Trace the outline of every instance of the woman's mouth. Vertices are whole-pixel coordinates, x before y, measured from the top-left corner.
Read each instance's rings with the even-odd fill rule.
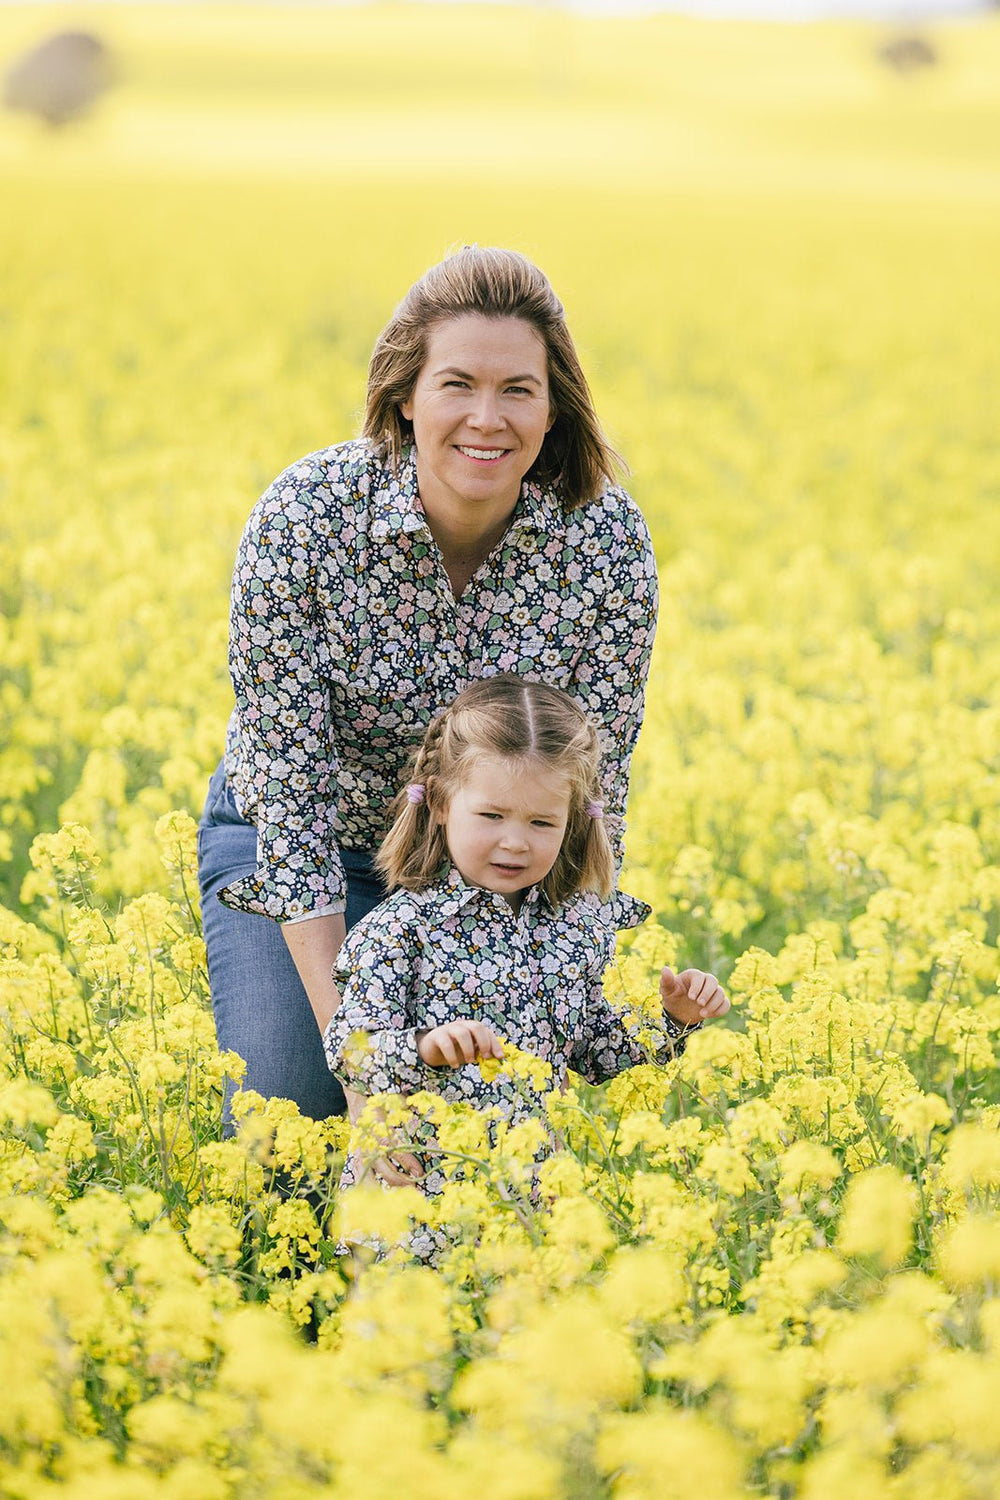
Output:
[[[492,449],[471,447],[463,445],[456,445],[460,453],[473,461],[481,463],[493,463],[503,458],[509,450],[502,448],[496,448]]]

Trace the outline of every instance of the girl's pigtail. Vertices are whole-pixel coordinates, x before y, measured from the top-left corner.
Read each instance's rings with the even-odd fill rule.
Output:
[[[594,891],[603,897],[608,896],[615,888],[615,867],[613,853],[603,816],[593,816],[587,808],[596,804],[590,791],[583,797],[574,797],[560,853],[552,869],[542,884],[549,899],[558,906],[580,891]]]
[[[389,809],[390,829],[375,858],[375,864],[390,889],[397,887],[419,890],[431,882],[443,861],[445,849],[442,827],[435,819],[434,808],[437,796],[436,780],[443,723],[443,715],[429,726],[424,742],[413,757],[407,782],[396,796]]]
[[[603,897],[610,895],[615,886],[615,870],[614,855],[601,804],[595,799],[591,799],[584,810],[585,824],[581,864],[581,889],[595,891]]]

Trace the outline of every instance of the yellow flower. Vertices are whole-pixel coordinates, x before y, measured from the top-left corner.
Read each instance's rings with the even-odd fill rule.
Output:
[[[805,1186],[815,1185],[822,1189],[828,1189],[842,1175],[842,1167],[832,1151],[816,1142],[800,1140],[795,1142],[779,1156],[779,1191],[784,1195],[792,1192],[800,1194]]]
[[[615,1415],[602,1423],[596,1446],[597,1463],[604,1473],[616,1475],[613,1492],[617,1500],[688,1500],[693,1494],[711,1496],[715,1500],[742,1500],[746,1493],[743,1456],[731,1435],[698,1413],[660,1409]]]
[[[955,1290],[988,1287],[995,1290],[1000,1284],[1000,1223],[994,1218],[981,1215],[971,1215],[944,1231],[937,1253],[937,1260],[944,1282]]]
[[[883,1166],[864,1173],[852,1179],[848,1187],[837,1237],[837,1247],[843,1255],[875,1258],[889,1268],[902,1261],[910,1249],[915,1198],[914,1186],[893,1167]]]
[[[233,1224],[228,1210],[219,1204],[196,1205],[191,1211],[185,1237],[193,1254],[203,1261],[231,1266],[237,1263],[241,1251],[242,1239],[239,1229]]]

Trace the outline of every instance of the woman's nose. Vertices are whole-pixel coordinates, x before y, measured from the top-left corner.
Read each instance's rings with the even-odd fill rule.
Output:
[[[495,394],[491,392],[479,392],[468,420],[470,425],[477,430],[489,432],[497,430],[503,426],[503,420]]]

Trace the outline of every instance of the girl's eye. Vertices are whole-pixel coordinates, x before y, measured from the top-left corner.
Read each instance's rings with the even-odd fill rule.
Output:
[[[533,820],[534,826],[545,828],[550,828],[556,826],[551,821],[545,820],[537,819]]]
[[[501,815],[494,812],[482,812],[478,815],[484,818],[492,820],[496,820],[500,819]]]

